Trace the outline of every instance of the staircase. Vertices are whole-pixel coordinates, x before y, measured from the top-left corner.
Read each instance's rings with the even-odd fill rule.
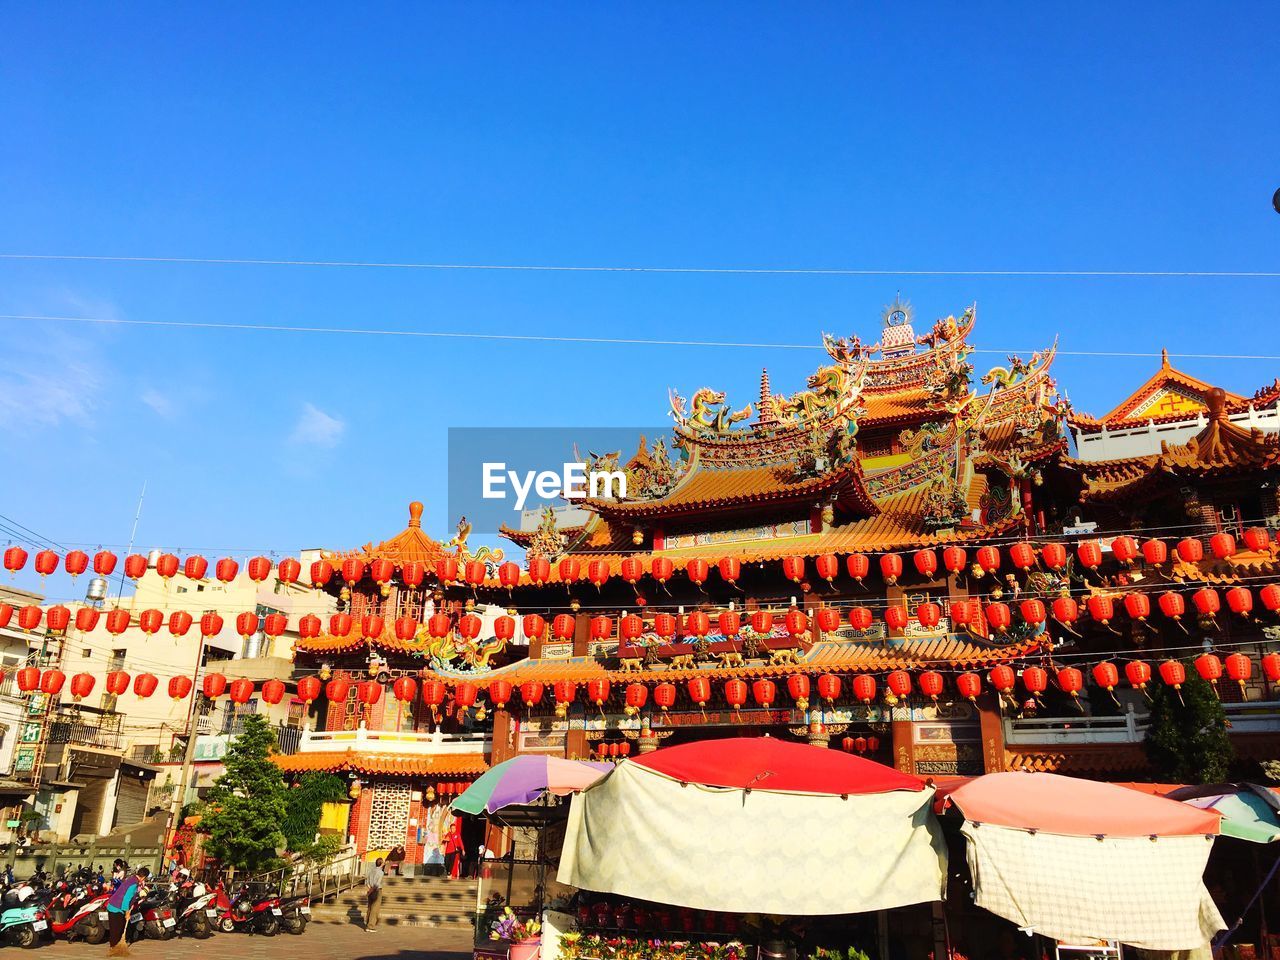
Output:
[[[384,878],[379,924],[389,926],[423,926],[462,929],[473,928],[477,902],[477,881],[451,880],[440,877],[391,877]],[[367,912],[366,890],[361,884],[323,903],[313,903],[311,920],[316,923],[346,923],[363,925]]]

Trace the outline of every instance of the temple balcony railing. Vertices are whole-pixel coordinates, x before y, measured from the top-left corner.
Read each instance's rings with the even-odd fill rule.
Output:
[[[397,754],[410,756],[491,753],[491,738],[484,734],[444,734],[437,730],[432,732],[370,730],[362,726],[352,730],[334,731],[304,730],[297,748],[299,753],[353,750],[379,754]]]
[[[1130,711],[1118,716],[1095,716],[1080,715],[1063,717],[1003,718],[1005,743],[1011,745],[1100,744],[1140,743],[1145,737],[1149,724],[1149,714]],[[1280,733],[1280,701],[1251,701],[1236,703],[1223,703],[1231,734]]]

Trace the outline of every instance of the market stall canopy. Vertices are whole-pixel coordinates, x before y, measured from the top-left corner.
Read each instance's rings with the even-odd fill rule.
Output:
[[[1192,806],[1221,813],[1221,833],[1226,836],[1258,843],[1270,843],[1280,839],[1280,799],[1273,790],[1262,785],[1247,783],[1237,784],[1224,783],[1180,788],[1165,795],[1170,799],[1181,801]]]
[[[1203,873],[1220,819],[1219,814],[1113,785],[1042,773],[996,773],[948,787],[946,800],[961,810],[975,904],[1016,924],[1057,940],[1076,942],[1109,939],[1153,951],[1202,949],[1224,923],[1203,882]]]
[[[478,778],[450,804],[453,811],[475,815],[493,813],[506,807],[533,803],[548,793],[561,797],[579,791],[600,779],[613,768],[613,764],[569,760],[552,756],[527,754],[518,756],[493,766]]]
[[[1045,773],[1006,772],[989,774],[939,788],[940,797],[959,808],[967,821],[1077,836],[1138,837],[1219,834],[1219,815],[1111,784]]]
[[[793,915],[822,915],[860,913],[941,899],[946,869],[945,843],[932,809],[933,790],[885,766],[828,749],[767,738],[737,738],[670,747],[619,765],[613,774],[573,798],[558,878],[561,882],[583,889],[705,910]]]

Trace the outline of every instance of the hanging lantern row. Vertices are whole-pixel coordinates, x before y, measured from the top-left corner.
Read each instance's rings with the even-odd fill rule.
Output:
[[[600,759],[621,759],[630,755],[632,745],[626,741],[621,742],[599,743],[592,749],[595,756]]]
[[[96,685],[96,676],[88,673],[77,673],[69,678],[58,668],[41,669],[33,665],[15,671],[15,683],[21,694],[38,693],[57,697],[66,688],[76,702],[91,695]],[[211,700],[225,695],[238,705],[248,703],[257,691],[264,702],[274,705],[280,703],[287,692],[286,684],[278,679],[268,679],[258,689],[253,681],[245,678],[230,679],[219,673],[207,673],[202,680],[201,693]],[[119,697],[131,692],[143,700],[158,692],[160,681],[154,674],[142,673],[132,677],[127,671],[118,670],[107,673],[103,686],[108,694]],[[174,700],[186,699],[195,687],[189,676],[175,676],[168,681],[167,694]]]

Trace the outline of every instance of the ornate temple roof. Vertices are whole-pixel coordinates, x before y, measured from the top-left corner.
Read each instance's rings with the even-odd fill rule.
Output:
[[[414,501],[409,504],[409,519],[407,528],[397,535],[374,546],[371,542],[356,550],[335,554],[340,558],[354,557],[366,562],[379,558],[390,560],[398,566],[415,561],[425,564],[428,578],[433,578],[436,561],[451,554],[443,545],[423,532],[421,528],[421,518],[424,508],[422,502]]]
[[[471,776],[481,774],[489,768],[483,754],[446,754],[422,756],[384,755],[355,750],[303,752],[290,755],[275,755],[271,758],[284,773],[320,772],[337,773],[355,772],[366,775],[414,776]]]
[[[1086,482],[1080,496],[1087,502],[1099,502],[1137,496],[1166,479],[1179,479],[1248,473],[1280,466],[1280,436],[1238,426],[1228,419],[1229,394],[1219,388],[1209,388],[1205,398],[1209,417],[1207,425],[1197,434],[1182,444],[1163,443],[1161,453],[1118,460],[1085,461],[1066,458],[1064,464],[1080,472]]]

